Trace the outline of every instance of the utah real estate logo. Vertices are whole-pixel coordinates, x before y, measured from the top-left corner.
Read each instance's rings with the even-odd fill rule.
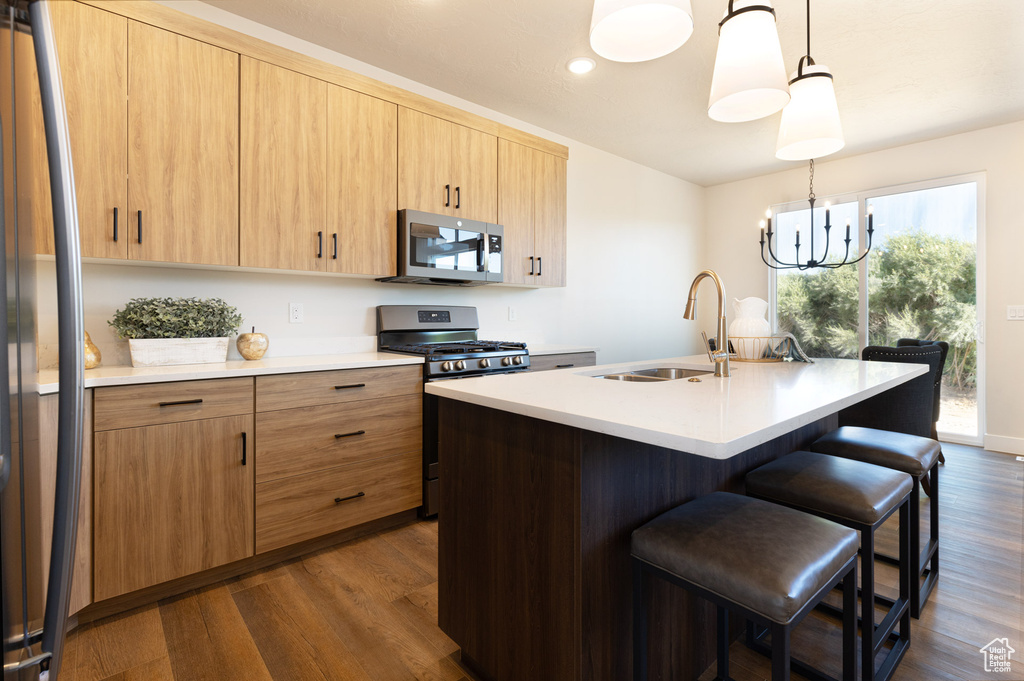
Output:
[[[1011,672],[1011,655],[1016,651],[1010,647],[1008,638],[995,638],[979,650],[984,656],[984,672],[996,673]]]

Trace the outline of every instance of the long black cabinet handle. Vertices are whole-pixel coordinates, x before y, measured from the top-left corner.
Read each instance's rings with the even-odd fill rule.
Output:
[[[356,431],[342,434],[335,434],[334,438],[338,439],[360,435],[365,434],[366,430],[360,430]]]
[[[339,390],[359,388],[365,387],[365,383],[358,383],[356,384],[334,386],[334,390]]]
[[[445,203],[445,207],[449,207],[450,205],[450,198],[451,194],[450,187],[451,189],[450,184],[446,184],[445,187],[446,196]]]
[[[538,276],[542,276],[542,257],[537,257],[538,268],[537,275]]]
[[[246,431],[241,433],[242,447],[242,458],[241,463],[243,466],[247,465],[247,435]]]
[[[161,402],[157,404],[161,407],[182,405],[195,404],[199,404],[203,402],[203,398],[196,398],[196,399],[176,401]]]
[[[113,211],[113,241],[116,243],[118,240],[118,208],[114,206]]]
[[[338,504],[346,501],[355,499],[360,498],[365,496],[365,492],[360,492],[351,496],[343,497],[338,497],[334,499],[335,503]]]
[[[576,366],[572,363],[568,363],[570,364],[559,364],[554,367],[556,368],[568,368]]]
[[[137,242],[142,245],[142,210],[138,210],[137,214],[138,222]]]
[[[322,258],[323,254],[323,232],[319,230],[317,234],[318,238],[318,247],[317,258]]]
[[[528,276],[532,276],[535,274],[534,267],[535,265],[534,260],[535,260],[533,256],[529,257],[531,268]]]
[[[337,233],[333,233],[333,252],[332,259],[337,259],[338,255],[338,237]]]
[[[456,201],[455,208],[458,209],[460,208],[461,200],[461,194],[460,189],[461,189],[458,185],[455,189]]]

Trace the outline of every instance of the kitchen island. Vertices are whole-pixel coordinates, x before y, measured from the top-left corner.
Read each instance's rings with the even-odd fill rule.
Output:
[[[485,679],[497,681],[532,679],[618,681],[631,678],[631,584],[629,541],[632,530],[669,508],[716,490],[742,491],[745,472],[807,444],[837,425],[839,410],[925,373],[925,366],[848,360],[818,360],[814,363],[735,363],[731,379],[710,375],[661,381],[608,380],[599,377],[661,367],[712,370],[705,356],[695,356],[617,365],[431,383],[425,389],[439,398],[441,493],[439,517],[439,625],[461,648],[463,661]],[[714,650],[714,611],[681,590],[651,585],[650,678],[694,678],[712,661]]]

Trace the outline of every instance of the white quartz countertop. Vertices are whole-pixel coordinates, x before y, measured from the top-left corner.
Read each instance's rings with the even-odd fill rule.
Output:
[[[344,369],[423,364],[423,358],[417,356],[375,352],[270,358],[253,361],[239,360],[215,363],[139,368],[128,366],[102,366],[85,371],[85,388],[205,379],[238,377]],[[39,394],[58,392],[58,370],[44,370],[39,373]]]
[[[722,379],[707,373],[699,383],[681,379],[657,382],[624,382],[595,378],[604,374],[658,367],[712,369],[705,355],[620,364],[427,383],[426,393],[712,458],[726,459],[927,372],[925,365],[831,359],[818,359],[812,364],[797,362],[759,363],[731,362],[732,378]]]

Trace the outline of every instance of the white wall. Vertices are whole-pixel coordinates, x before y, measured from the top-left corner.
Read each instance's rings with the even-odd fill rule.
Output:
[[[700,351],[698,326],[681,318],[688,284],[703,265],[704,192],[702,188],[374,68],[200,3],[174,2],[165,4],[226,26],[339,65],[567,145],[569,149],[568,176],[567,288],[561,289],[531,289],[492,286],[463,288],[386,284],[370,280],[324,275],[268,273],[86,263],[83,268],[86,328],[103,353],[105,365],[127,363],[126,343],[116,340],[106,321],[131,297],[156,296],[220,297],[239,308],[246,328],[254,325],[272,338],[268,355],[356,351],[366,349],[367,336],[375,334],[374,307],[379,304],[461,304],[479,307],[482,336],[535,343],[599,346],[599,362],[613,362],[689,354]],[[56,338],[56,319],[52,311],[52,263],[40,263],[44,306],[39,320],[42,345]],[[287,323],[288,304],[303,303],[306,320],[300,326]],[[508,322],[508,306],[516,307],[518,321]]]
[[[985,272],[987,329],[984,347],[986,362],[987,448],[1024,454],[1024,390],[1024,324],[1006,321],[1006,305],[1024,303],[1024,269],[1021,265],[1021,193],[1024,188],[1024,121],[838,160],[816,163],[815,190],[819,197],[978,172],[986,172],[986,217]],[[707,263],[721,273],[733,297],[753,295],[768,298],[768,269],[760,262],[757,223],[768,205],[807,198],[807,168],[802,165],[788,171],[707,188],[706,207],[708,218]]]

